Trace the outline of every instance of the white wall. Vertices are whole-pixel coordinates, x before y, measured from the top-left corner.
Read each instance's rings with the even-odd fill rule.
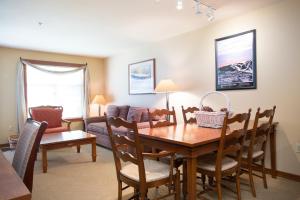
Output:
[[[157,82],[162,79],[171,78],[181,87],[181,92],[172,94],[170,98],[170,104],[176,107],[179,120],[182,120],[180,109],[180,105],[186,106],[199,105],[199,99],[205,92],[215,90],[215,58],[214,39],[253,29],[257,29],[257,90],[242,90],[225,92],[230,98],[235,112],[245,112],[249,107],[256,111],[256,107],[269,108],[277,104],[275,121],[280,123],[277,136],[277,148],[278,170],[300,175],[300,154],[295,152],[296,142],[300,142],[300,128],[299,124],[300,102],[300,84],[299,80],[300,68],[299,64],[300,52],[300,28],[299,24],[300,14],[300,0],[287,0],[231,19],[213,23],[207,27],[166,40],[119,55],[110,58],[107,62],[107,92],[114,98],[112,103],[154,107],[164,107],[164,98],[163,94],[149,95],[128,95],[128,64],[152,58],[156,59],[157,66],[156,71]]]

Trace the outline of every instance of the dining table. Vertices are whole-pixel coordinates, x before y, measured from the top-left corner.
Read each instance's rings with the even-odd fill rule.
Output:
[[[187,199],[191,200],[195,200],[197,195],[196,187],[197,175],[196,177],[197,163],[197,157],[214,152],[218,149],[219,142],[221,134],[221,129],[200,127],[197,124],[193,123],[191,124],[179,124],[175,125],[156,128],[147,128],[139,129],[140,139],[142,144],[154,148],[161,149],[174,152],[179,154],[185,157],[186,161],[186,169],[183,171],[186,171],[185,179],[186,181],[186,192],[184,189],[184,193],[187,192]],[[271,169],[271,174],[273,178],[276,178],[276,133],[276,128],[278,123],[276,122],[272,124],[270,132]],[[251,134],[254,121],[250,120],[247,134]]]
[[[16,172],[10,162],[5,158],[4,154],[3,154],[0,149],[0,200],[30,200],[31,198],[31,194],[22,180]]]

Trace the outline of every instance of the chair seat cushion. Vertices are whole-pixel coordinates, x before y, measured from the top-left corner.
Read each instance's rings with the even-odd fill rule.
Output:
[[[215,171],[216,163],[216,154],[211,154],[203,156],[198,159],[198,168],[201,169],[209,171]],[[224,157],[222,161],[222,166],[221,170],[224,171],[232,168],[238,165],[238,162],[232,158],[226,157]]]
[[[144,160],[144,161],[146,180],[146,182],[150,182],[160,180],[169,177],[170,173],[170,167],[168,164],[162,163],[163,162],[147,159]],[[125,166],[124,166],[120,172],[122,175],[135,181],[139,182],[139,177],[138,166],[134,164],[129,164]],[[175,169],[174,171],[174,175],[176,173]]]
[[[252,158],[256,158],[262,155],[263,155],[264,152],[261,150],[255,150],[257,151],[253,151]],[[243,159],[247,159],[248,157],[248,151],[243,151],[242,156]]]
[[[57,127],[55,128],[48,128],[45,130],[45,134],[52,133],[56,133],[60,132],[69,131],[68,127]]]

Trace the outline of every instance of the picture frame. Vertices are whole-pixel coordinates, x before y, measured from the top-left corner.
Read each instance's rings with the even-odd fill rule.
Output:
[[[154,94],[155,86],[156,82],[155,69],[156,65],[154,57],[153,59],[146,60],[134,63],[128,65],[128,73],[129,95],[148,94]]]
[[[215,59],[216,89],[217,91],[226,90],[254,89],[258,88],[257,87],[256,62],[256,29],[243,32],[233,35],[225,37],[220,38],[215,40]]]

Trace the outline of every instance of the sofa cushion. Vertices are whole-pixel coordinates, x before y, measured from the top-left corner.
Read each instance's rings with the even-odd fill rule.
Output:
[[[31,112],[32,116],[33,119],[40,122],[45,121],[48,123],[48,128],[50,128],[61,127],[62,111],[61,109],[45,108],[32,108]]]
[[[101,133],[104,134],[102,133],[107,132],[106,129],[107,129],[106,124],[106,122],[99,122],[95,123],[92,123],[88,124],[87,129],[87,131],[89,131]]]
[[[119,110],[118,106],[114,105],[109,105],[107,108],[107,113],[106,111],[107,117],[118,117],[119,115]]]
[[[141,118],[144,111],[145,113],[146,109],[147,108],[139,107],[130,107],[128,113],[127,117],[127,121],[131,122],[133,121],[140,122],[141,120]]]
[[[119,117],[120,117],[126,120],[127,118],[128,113],[129,109],[129,106],[127,105],[123,105],[125,106],[118,106],[119,110]]]

